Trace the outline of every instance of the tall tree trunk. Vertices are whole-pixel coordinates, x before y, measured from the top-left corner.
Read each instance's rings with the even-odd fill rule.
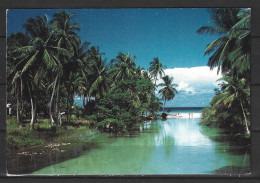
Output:
[[[21,89],[20,93],[21,91],[20,95],[21,93],[20,98],[21,107],[20,110],[20,121],[22,121],[23,109],[24,105],[23,104],[23,81],[21,76],[20,78],[20,83],[21,81],[20,85],[21,83],[20,87],[21,85]]]
[[[36,121],[36,115],[37,117],[36,110],[36,100],[35,102],[31,96],[31,113],[32,117],[30,125],[31,125],[30,130],[33,130],[34,129],[34,125]]]
[[[30,124],[30,130],[33,130],[34,129],[34,125],[36,120],[36,99],[34,102],[33,97],[29,84],[28,83],[29,82],[27,82],[29,94],[30,98],[31,106],[31,118],[32,116]]]
[[[69,122],[69,100],[70,100],[69,96],[69,92],[68,91],[67,99],[66,103],[67,101],[67,106],[66,117],[66,121]]]
[[[60,99],[60,90],[59,92],[60,84],[60,79],[59,79],[57,87],[57,91],[56,104],[56,122],[61,125],[62,125],[61,116],[60,105],[59,107]]]
[[[155,87],[156,87],[157,75],[155,78]]]
[[[18,126],[21,126],[21,117],[20,114],[21,116],[20,107],[20,101],[19,97],[20,99],[19,90],[17,86],[17,82],[15,82],[15,86],[16,98],[17,102],[16,100],[17,103],[16,108],[17,118],[17,122]]]
[[[250,134],[250,130],[249,130],[247,118],[244,110],[244,107],[243,107],[241,99],[240,98],[240,103],[242,110],[245,121],[246,126],[246,130],[248,134]]]
[[[69,107],[70,105],[69,112],[69,120],[71,120],[72,111],[72,107],[74,103],[74,99],[73,94],[70,99],[70,103]],[[73,93],[74,93],[74,92],[73,91]]]
[[[165,107],[166,101],[166,99],[165,99],[163,107],[163,112]]]
[[[57,80],[58,78],[58,74],[55,79],[55,81],[52,93],[51,98],[49,104],[49,114],[51,125],[52,126],[54,126],[54,123],[52,109],[52,105],[55,92]]]
[[[83,95],[83,104],[84,110],[86,106],[85,95]]]

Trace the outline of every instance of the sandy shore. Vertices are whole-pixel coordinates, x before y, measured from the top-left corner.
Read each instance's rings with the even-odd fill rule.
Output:
[[[167,116],[167,118],[201,118],[202,113],[168,113]]]

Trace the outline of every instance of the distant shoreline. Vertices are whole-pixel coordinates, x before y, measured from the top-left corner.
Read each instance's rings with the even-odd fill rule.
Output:
[[[201,118],[202,114],[203,113],[178,113],[174,114],[167,114],[167,118]]]
[[[206,108],[206,106],[204,107],[165,107],[164,110],[195,110],[193,109],[201,110],[205,108]]]

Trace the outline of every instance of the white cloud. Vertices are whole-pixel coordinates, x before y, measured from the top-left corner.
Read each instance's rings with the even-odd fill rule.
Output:
[[[199,67],[183,68],[181,68],[165,69],[164,71],[166,75],[168,75],[174,77],[174,81],[177,83],[179,83],[182,81],[188,83],[215,83],[215,81],[221,77],[222,77],[221,74],[217,74],[217,68],[215,68],[212,70],[207,66],[203,66]]]
[[[176,88],[178,93],[173,100],[167,102],[166,106],[171,106],[169,107],[175,106],[182,107],[193,106],[198,107],[205,106],[209,105],[210,99],[215,95],[214,88],[219,87],[217,80],[223,76],[217,73],[217,68],[212,70],[207,66],[202,66],[200,67],[182,68],[178,68],[168,69],[164,70],[166,75],[168,75],[174,78],[173,83],[178,85]],[[157,82],[157,84],[164,82],[160,78]],[[162,88],[158,86],[156,94],[157,92]]]
[[[190,87],[189,84],[188,84],[183,81],[181,81],[178,85],[177,89],[176,87],[177,91],[185,91],[185,92],[190,94],[195,93],[194,87]]]
[[[219,73],[218,75],[217,72],[217,68],[215,68],[212,70],[207,66],[202,66],[200,67],[182,68],[165,69],[164,71],[166,75],[168,75],[172,77],[174,77],[174,81],[175,83],[179,83],[183,82],[187,84],[195,83],[197,84],[201,84],[205,83],[209,84],[216,83],[216,80],[223,76]],[[157,81],[159,82],[157,83],[162,83],[162,79],[161,79]]]
[[[177,90],[180,91],[184,91],[188,94],[203,93],[207,93],[212,92],[215,87],[218,87],[218,83],[220,83],[216,81],[223,75],[219,74],[221,73],[217,74],[217,67],[212,70],[207,66],[199,66],[201,67],[181,68],[165,69],[164,71],[166,75],[168,75],[174,78],[174,83],[178,85]],[[163,82],[164,81],[160,78],[157,82],[158,84]]]

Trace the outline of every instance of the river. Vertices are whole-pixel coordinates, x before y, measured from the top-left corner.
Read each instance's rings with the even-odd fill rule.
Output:
[[[92,149],[91,147],[79,156],[41,169],[32,173],[37,175],[42,174],[90,175],[111,174],[115,175],[122,174],[197,174],[228,173],[248,173],[250,162],[250,154],[248,150],[231,142],[230,136],[222,130],[208,127],[203,127],[199,125],[200,118],[173,118],[165,120],[147,121],[136,126],[130,134],[118,137],[108,134],[99,134],[91,140],[91,144],[95,144]]]

